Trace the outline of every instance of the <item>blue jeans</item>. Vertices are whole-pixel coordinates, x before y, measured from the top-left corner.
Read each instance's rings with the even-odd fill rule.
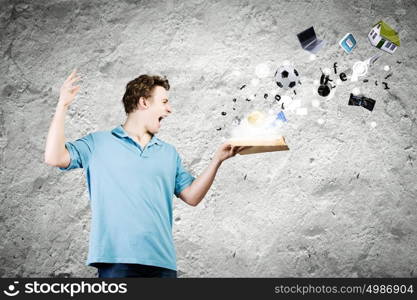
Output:
[[[160,267],[138,264],[112,263],[96,263],[92,265],[98,268],[98,278],[117,278],[136,277],[151,278],[149,277],[168,278],[177,278],[177,271]]]

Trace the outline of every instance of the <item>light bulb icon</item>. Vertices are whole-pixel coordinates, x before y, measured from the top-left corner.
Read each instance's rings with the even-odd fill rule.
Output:
[[[355,63],[352,68],[352,74],[351,81],[357,81],[359,76],[360,77],[361,77],[367,74],[368,70],[368,65],[367,63],[362,61],[359,61]]]

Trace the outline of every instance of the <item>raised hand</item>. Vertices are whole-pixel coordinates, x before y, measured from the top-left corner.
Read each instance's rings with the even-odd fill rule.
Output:
[[[79,77],[76,73],[76,69],[75,69],[64,82],[60,90],[59,104],[60,104],[64,106],[69,106],[73,101],[80,89],[80,85],[73,86],[73,84],[79,80],[80,80],[80,75]]]

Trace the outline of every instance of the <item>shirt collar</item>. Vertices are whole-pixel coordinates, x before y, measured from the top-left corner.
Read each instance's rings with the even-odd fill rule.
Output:
[[[129,137],[129,136],[126,132],[122,126],[123,125],[119,125],[111,131],[112,133],[113,134],[121,138]],[[153,135],[151,139],[148,143],[148,146],[155,144],[157,144],[161,145],[161,140],[160,140],[155,136],[157,135]]]

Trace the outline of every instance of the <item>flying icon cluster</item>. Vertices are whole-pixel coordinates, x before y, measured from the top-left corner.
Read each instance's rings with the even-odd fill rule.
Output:
[[[352,67],[339,73],[337,69],[338,65],[336,61],[333,65],[334,73],[337,78],[332,78],[329,71],[325,72],[321,70],[320,80],[317,89],[317,95],[328,98],[332,90],[336,87],[337,83],[342,83],[350,79],[351,82],[356,82],[367,74],[369,70],[381,56],[381,54],[377,54],[365,60],[355,62]],[[400,45],[400,41],[398,32],[391,28],[388,24],[381,20],[374,25],[367,36],[371,45],[388,53],[393,54]],[[285,62],[275,70],[274,80],[277,87],[284,92],[291,90],[294,95],[297,95],[296,87],[302,84],[298,70],[290,62]],[[318,39],[313,26],[312,26],[296,35],[303,49],[310,52],[313,61],[315,56],[328,42]],[[275,113],[274,124],[288,122],[284,112],[292,97],[285,96],[281,96],[279,92],[272,96],[274,103],[279,103],[281,110]],[[348,101],[348,105],[355,106],[360,106],[370,111],[374,108],[376,101],[361,94],[351,93]],[[357,41],[352,33],[347,33],[338,43],[345,53],[350,54],[357,46]],[[246,116],[247,124],[254,125],[265,119],[264,114],[258,111],[253,111]],[[267,77],[269,72],[268,68],[262,65],[258,67],[256,71],[257,75],[263,73],[262,77]],[[298,108],[297,114],[301,115],[306,114],[306,109]],[[382,81],[381,83],[385,90],[389,89],[388,82]],[[243,119],[236,117],[234,123],[238,125]],[[263,96],[265,100],[269,97],[269,93],[264,93]],[[393,74],[391,73],[384,77],[386,81]],[[238,89],[243,90],[247,85],[243,85]],[[225,117],[227,113],[224,111],[220,113]],[[389,66],[385,66],[384,70],[389,71]],[[367,79],[363,79],[364,84],[370,81]],[[246,97],[245,101],[251,101],[250,97]],[[235,104],[238,98],[233,98]],[[378,86],[378,81],[375,81],[375,85]]]

